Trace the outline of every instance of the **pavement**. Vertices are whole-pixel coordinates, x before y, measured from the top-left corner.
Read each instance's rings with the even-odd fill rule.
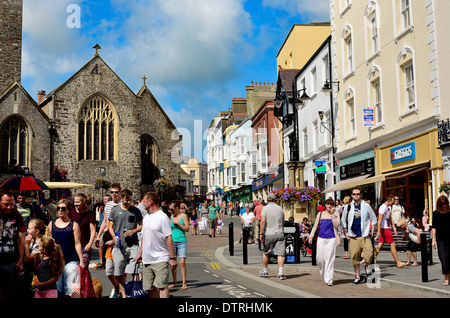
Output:
[[[354,271],[349,259],[344,259],[345,252],[342,245],[337,247],[334,274],[334,283],[331,287],[326,285],[320,276],[318,265],[312,265],[312,258],[309,254],[305,257],[300,256],[300,263],[286,263],[284,271],[286,280],[277,280],[278,264],[269,264],[269,278],[259,277],[258,273],[262,267],[262,253],[257,245],[247,244],[247,250],[246,265],[244,261],[243,244],[239,244],[240,230],[240,222],[238,217],[226,218],[225,225],[221,234],[214,238],[196,235],[190,237],[191,246],[195,246],[195,241],[209,241],[211,248],[218,244],[218,240],[225,245],[215,248],[215,256],[220,263],[228,269],[265,284],[291,292],[294,297],[319,298],[325,297],[368,298],[396,298],[400,297],[421,298],[450,298],[450,287],[443,285],[444,276],[441,272],[441,265],[435,248],[432,252],[432,265],[428,264],[423,271],[420,252],[417,253],[418,266],[406,266],[402,268],[397,268],[393,257],[389,249],[382,249],[378,255],[376,263],[378,268],[375,272],[374,281],[356,286],[352,285],[354,277]],[[229,221],[233,222],[234,237],[233,248],[233,255],[230,255],[229,233]],[[398,254],[401,261],[406,262],[407,254],[399,252]],[[271,296],[276,298],[276,292]]]

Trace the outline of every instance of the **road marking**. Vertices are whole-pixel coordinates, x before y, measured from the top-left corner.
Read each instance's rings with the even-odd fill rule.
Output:
[[[214,270],[220,270],[220,268],[217,263],[211,263],[213,262],[210,263],[211,265]]]

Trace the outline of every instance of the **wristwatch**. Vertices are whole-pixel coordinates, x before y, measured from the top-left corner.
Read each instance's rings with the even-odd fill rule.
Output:
[[[178,258],[176,257],[170,257],[170,260],[176,260]]]

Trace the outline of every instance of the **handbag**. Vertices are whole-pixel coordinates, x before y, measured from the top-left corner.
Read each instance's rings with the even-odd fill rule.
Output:
[[[143,289],[142,280],[138,280],[138,265],[136,263],[134,271],[132,275],[132,281],[128,282],[126,282],[124,286],[126,295],[126,298],[147,298],[149,297],[148,292]]]
[[[72,289],[71,298],[81,298],[81,294],[80,277],[80,271],[78,266],[78,269],[73,281],[72,285]]]
[[[80,266],[79,265],[80,275],[80,282],[81,298],[95,298],[95,296],[92,279],[91,275],[88,268],[84,268]]]

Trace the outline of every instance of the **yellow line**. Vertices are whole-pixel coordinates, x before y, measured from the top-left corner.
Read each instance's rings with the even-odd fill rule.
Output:
[[[213,269],[216,270],[220,270],[220,268],[217,263],[214,262],[213,264],[212,262],[210,263]]]

